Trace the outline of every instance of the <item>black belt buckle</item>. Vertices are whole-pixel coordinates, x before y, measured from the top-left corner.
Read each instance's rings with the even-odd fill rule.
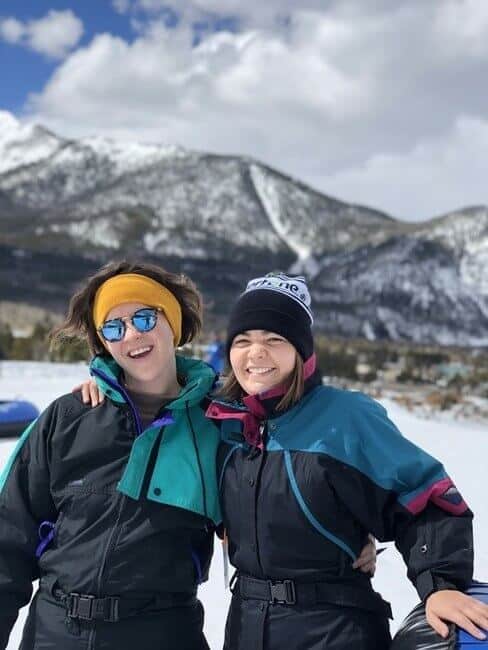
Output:
[[[73,592],[68,595],[67,602],[67,616],[71,618],[89,621],[94,620],[102,620],[106,622],[115,622],[119,621],[119,597],[113,597],[97,598],[93,595],[83,594]]]
[[[270,593],[270,604],[282,604],[291,605],[296,604],[296,594],[294,580],[285,580],[283,581],[274,581],[276,582],[269,581]]]
[[[67,613],[68,617],[86,620],[92,620],[93,616],[93,603],[96,597],[92,595],[80,594],[73,592],[68,595],[68,604]]]

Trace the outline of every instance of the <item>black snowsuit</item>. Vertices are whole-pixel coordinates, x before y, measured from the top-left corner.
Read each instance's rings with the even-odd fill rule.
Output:
[[[228,534],[230,561],[237,569],[225,638],[225,650],[387,650],[390,640],[388,620],[391,608],[372,588],[369,577],[350,566],[360,552],[370,531],[380,540],[394,540],[408,567],[408,574],[422,598],[440,588],[466,587],[472,577],[472,515],[440,464],[400,435],[380,405],[361,394],[320,386],[309,379],[308,391],[294,407],[280,415],[273,410],[277,400],[263,401],[268,417],[262,420],[263,446],[249,446],[242,434],[247,407],[213,401],[206,414],[220,422],[223,441],[218,458],[223,520]]]
[[[213,548],[214,521],[188,508],[164,504],[164,489],[149,487],[155,474],[157,452],[165,453],[168,444],[174,469],[195,478],[187,481],[187,493],[175,495],[182,500],[200,499],[206,486],[209,504],[215,480],[215,455],[219,437],[217,429],[206,420],[199,403],[182,403],[180,412],[173,411],[173,425],[161,423],[140,434],[136,441],[144,445],[146,436],[153,436],[152,454],[140,475],[141,498],[133,499],[117,489],[129,462],[138,461],[133,454],[137,432],[137,412],[116,393],[117,386],[112,384],[112,398],[95,408],[83,405],[78,395],[65,395],[54,402],[22,438],[0,480],[0,649],[5,648],[19,609],[30,601],[33,580],[41,579],[24,630],[21,650],[202,650],[208,647],[202,632],[203,609],[196,597],[198,583],[206,579]],[[203,399],[215,376],[206,366],[207,380],[187,384],[193,400]],[[191,469],[200,463],[199,450],[206,465],[200,473]],[[194,437],[182,435],[192,419]],[[211,484],[204,485],[204,477],[212,475]],[[181,426],[174,436],[169,428]]]

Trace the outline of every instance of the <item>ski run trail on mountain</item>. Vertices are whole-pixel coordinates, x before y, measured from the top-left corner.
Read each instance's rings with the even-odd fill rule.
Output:
[[[488,507],[486,473],[488,457],[488,426],[478,423],[442,418],[422,419],[404,410],[392,402],[383,401],[391,417],[405,436],[409,438],[442,461],[475,514],[475,577],[480,580],[488,580]],[[0,399],[20,398],[29,399],[42,410],[57,396],[70,391],[72,387],[89,376],[85,364],[72,365],[28,362],[1,362],[0,367]],[[406,577],[406,570],[399,553],[389,544],[390,548],[379,556],[376,576],[374,580],[375,587],[392,605],[395,618],[392,624],[392,630],[396,629],[403,618],[417,601],[416,593]],[[205,632],[212,650],[218,650],[222,647],[225,617],[230,595],[224,588],[222,555],[219,542],[217,542],[209,580],[199,591],[206,610]],[[11,636],[7,650],[17,650],[20,643],[22,628],[28,608],[22,610]],[[0,464],[3,466],[15,444],[15,440],[0,440]]]

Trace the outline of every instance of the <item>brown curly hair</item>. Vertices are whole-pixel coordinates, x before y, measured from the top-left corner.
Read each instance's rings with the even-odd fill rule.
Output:
[[[96,293],[99,287],[110,278],[120,274],[135,273],[149,277],[165,287],[173,294],[179,303],[182,311],[182,332],[180,345],[190,342],[199,332],[202,326],[202,298],[194,283],[185,275],[172,273],[157,265],[141,262],[124,260],[116,262],[109,262],[85,281],[83,285],[72,297],[69,304],[68,313],[64,322],[51,332],[51,340],[54,345],[64,340],[75,338],[86,340],[91,353],[95,355],[108,354],[103,345],[97,333],[93,319],[93,306]]]

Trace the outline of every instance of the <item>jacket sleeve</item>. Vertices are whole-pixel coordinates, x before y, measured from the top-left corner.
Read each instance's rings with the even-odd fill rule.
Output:
[[[335,491],[352,514],[369,531],[382,541],[394,541],[407,566],[409,577],[423,601],[431,592],[443,589],[465,589],[471,583],[473,567],[472,513],[440,462],[402,436],[381,405],[361,393],[349,393],[351,402],[346,406],[348,415],[341,431],[342,463],[337,463],[332,480]]]
[[[36,557],[36,549],[39,543],[38,529],[41,522],[55,518],[55,508],[51,498],[48,446],[49,435],[56,412],[56,402],[33,423],[23,433],[0,476],[0,649],[4,650],[7,645],[10,632],[17,618],[19,609],[29,602],[32,592],[32,582],[38,578],[38,565]]]

